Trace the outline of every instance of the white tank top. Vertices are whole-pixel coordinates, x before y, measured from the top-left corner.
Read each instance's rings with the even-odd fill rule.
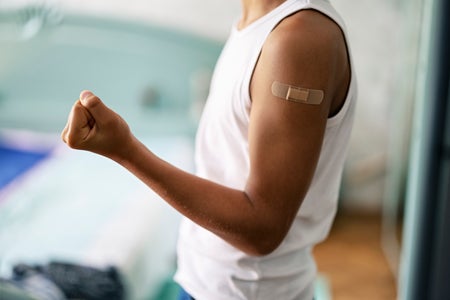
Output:
[[[197,300],[229,300],[238,299],[271,300],[312,299],[316,268],[311,252],[312,247],[327,236],[336,212],[338,195],[343,167],[352,126],[356,93],[356,83],[353,70],[347,98],[341,110],[334,116],[328,119],[322,147],[317,167],[308,192],[285,239],[279,247],[269,255],[261,257],[250,256],[240,251],[209,231],[184,218],[181,225],[178,246],[178,268],[174,279]],[[327,0],[288,0],[241,31],[235,25],[216,65],[211,85],[210,92],[198,129],[196,141],[196,175],[235,189],[244,189],[249,173],[248,129],[251,104],[249,92],[250,81],[256,62],[267,36],[280,21],[293,13],[303,9],[315,9],[330,17],[345,31],[345,24]]]

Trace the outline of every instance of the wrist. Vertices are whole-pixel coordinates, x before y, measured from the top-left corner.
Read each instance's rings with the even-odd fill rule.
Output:
[[[116,145],[114,151],[112,151],[106,156],[111,159],[122,165],[127,164],[132,162],[134,158],[138,156],[137,152],[141,144],[135,136],[130,133],[129,137]]]

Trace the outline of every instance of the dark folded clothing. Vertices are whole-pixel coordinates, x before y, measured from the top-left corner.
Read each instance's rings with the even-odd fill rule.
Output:
[[[103,270],[92,267],[60,262],[52,262],[43,266],[33,266],[22,264],[16,265],[13,270],[13,276],[12,281],[18,283],[30,281],[30,278],[40,276],[54,284],[57,288],[61,290],[64,296],[68,299],[103,300],[122,300],[125,296],[125,290],[119,274],[116,268],[110,267]],[[50,298],[54,300],[59,298]]]
[[[67,299],[59,288],[52,281],[41,274],[34,272],[27,275],[19,280],[11,279],[0,279],[0,299],[3,300],[65,300]]]

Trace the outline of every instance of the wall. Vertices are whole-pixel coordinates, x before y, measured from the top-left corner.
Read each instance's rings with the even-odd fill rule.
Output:
[[[409,148],[400,145],[409,145],[409,118],[411,113],[412,87],[414,79],[414,66],[417,44],[412,25],[418,17],[408,8],[411,1],[393,0],[372,1],[368,0],[330,0],[347,22],[350,42],[359,83],[359,101],[349,156],[349,160],[344,178],[344,185],[342,205],[347,208],[374,211],[380,210],[384,199],[393,190],[400,190]],[[58,1],[2,0],[0,4],[0,10],[18,7],[30,2],[50,4],[63,12],[98,15],[142,22],[154,23],[195,33],[221,42],[225,40],[232,22],[239,17],[240,1],[218,0],[99,0],[93,1],[71,0]],[[396,178],[388,177],[392,173]],[[396,185],[388,187],[392,182]]]
[[[106,17],[110,17],[141,22],[155,23],[190,32],[215,39],[222,42],[228,34],[231,22],[239,16],[240,1],[236,0],[232,1],[222,0],[98,0],[92,1],[84,0],[0,0],[0,10],[21,7],[28,3],[49,5],[63,12],[78,13]]]

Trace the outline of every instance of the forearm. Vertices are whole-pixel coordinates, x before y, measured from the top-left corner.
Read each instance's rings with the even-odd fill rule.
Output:
[[[256,255],[271,251],[273,242],[269,241],[269,246],[265,240],[269,236],[273,236],[266,231],[277,228],[269,221],[264,223],[264,209],[257,204],[255,199],[251,199],[246,191],[232,189],[188,173],[160,159],[150,151],[140,142],[135,137],[125,151],[126,155],[119,158],[112,158],[140,179],[148,186],[157,193],[167,202],[182,214],[201,226],[216,234],[237,248],[247,253]]]
[[[268,134],[266,122],[272,120],[254,120],[255,127],[250,135],[251,169],[244,190],[236,190],[193,175],[183,171],[158,158],[133,136],[127,124],[121,117],[104,105],[100,99],[88,91],[84,91],[72,108],[68,121],[61,135],[63,140],[72,148],[90,151],[110,158],[126,168],[162,197],[165,201],[194,222],[219,236],[237,248],[249,254],[262,255],[270,253],[282,242],[290,228],[305,194],[313,172],[316,156],[308,152],[318,153],[319,148],[309,151],[312,144],[319,145],[319,143],[311,143],[312,137],[317,136],[314,130],[305,135],[308,144],[298,139],[298,131],[284,128],[273,134]],[[286,122],[285,117],[275,124]],[[279,115],[287,115],[284,111]]]
[[[271,224],[280,224],[274,219],[281,217],[275,214],[281,210],[271,208],[264,199],[253,196],[253,192],[235,190],[192,175],[177,168],[165,162],[157,157],[132,135],[127,124],[121,117],[104,105],[100,99],[88,91],[83,91],[80,95],[80,99],[73,106],[66,125],[61,134],[62,139],[72,148],[90,151],[107,157],[117,162],[129,170],[157,193],[172,206],[193,221],[221,237],[237,248],[250,254],[263,254],[274,249],[282,239],[284,233]]]

